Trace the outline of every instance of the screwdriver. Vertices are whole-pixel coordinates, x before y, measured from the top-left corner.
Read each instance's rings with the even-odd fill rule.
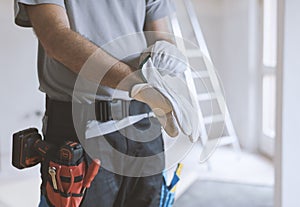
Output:
[[[83,181],[83,187],[81,193],[84,194],[86,189],[90,187],[91,183],[98,172],[98,171],[100,167],[100,160],[98,159],[93,159],[92,163],[91,164],[88,169],[87,173]]]

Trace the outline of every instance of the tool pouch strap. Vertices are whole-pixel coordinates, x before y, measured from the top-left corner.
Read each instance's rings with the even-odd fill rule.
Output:
[[[82,189],[83,185],[83,179],[86,173],[86,164],[83,159],[78,165],[74,166],[69,166],[63,165],[53,161],[49,161],[49,168],[56,169],[56,183],[53,183],[53,180],[49,173],[49,176],[46,183],[46,195],[48,200],[53,206],[58,207],[79,207],[83,197]]]

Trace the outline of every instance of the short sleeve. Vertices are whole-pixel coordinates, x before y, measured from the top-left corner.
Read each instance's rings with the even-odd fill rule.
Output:
[[[64,0],[14,0],[14,6],[15,22],[17,25],[25,27],[31,27],[31,24],[24,5],[29,5],[48,4],[55,4],[65,8]]]
[[[175,12],[175,8],[174,3],[172,0],[146,0],[146,21],[152,21],[168,16],[172,13]]]

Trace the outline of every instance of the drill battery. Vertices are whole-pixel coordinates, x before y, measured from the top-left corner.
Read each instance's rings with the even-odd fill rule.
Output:
[[[33,128],[30,128],[13,134],[13,140],[12,161],[12,165],[18,169],[22,169],[34,166],[42,161],[42,157],[37,150],[34,150],[34,146],[36,142],[41,141],[42,141],[42,138],[37,129]],[[41,149],[45,154],[49,149],[48,145],[45,149]]]
[[[83,157],[83,149],[81,145],[79,143],[71,141],[67,141],[64,145],[60,147],[59,152],[59,162],[65,165],[71,166],[78,165],[80,161]]]

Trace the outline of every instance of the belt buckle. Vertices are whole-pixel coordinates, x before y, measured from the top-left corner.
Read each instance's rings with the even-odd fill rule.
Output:
[[[129,103],[131,102],[119,99],[115,99],[110,102],[110,107],[111,115],[113,120],[120,120],[128,116],[129,114]]]

